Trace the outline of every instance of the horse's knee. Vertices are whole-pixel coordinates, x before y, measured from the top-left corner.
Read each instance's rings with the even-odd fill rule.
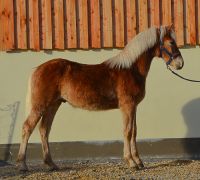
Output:
[[[124,129],[124,133],[123,131],[124,137],[125,137],[130,140],[132,135],[131,129],[129,128]]]
[[[124,129],[123,130],[124,136],[130,139],[132,135],[132,124],[128,119],[127,121],[124,125]]]

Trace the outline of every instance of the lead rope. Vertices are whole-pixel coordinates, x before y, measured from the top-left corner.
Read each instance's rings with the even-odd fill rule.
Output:
[[[167,69],[171,71],[173,74],[182,79],[190,82],[200,82],[200,80],[194,80],[186,78],[180,75],[175,72],[168,66],[167,65]]]

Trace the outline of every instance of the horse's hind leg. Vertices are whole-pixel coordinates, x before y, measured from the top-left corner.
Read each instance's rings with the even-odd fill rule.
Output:
[[[51,170],[56,170],[59,168],[56,165],[52,160],[49,147],[49,143],[48,140],[50,131],[54,117],[61,103],[62,102],[56,102],[56,103],[47,108],[47,110],[44,114],[41,121],[40,126],[39,128],[42,142],[43,155],[44,159],[44,163],[48,165],[49,166]]]
[[[32,109],[29,115],[23,125],[22,132],[22,142],[21,142],[19,151],[17,161],[19,164],[20,171],[27,171],[28,169],[26,163],[26,153],[27,145],[29,138],[33,131],[36,125],[40,119],[41,118],[41,114],[38,112],[36,112],[33,110]]]

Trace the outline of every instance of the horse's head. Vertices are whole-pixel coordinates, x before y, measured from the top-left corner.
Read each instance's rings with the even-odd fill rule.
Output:
[[[173,26],[167,26],[165,27],[160,27],[160,44],[159,48],[160,52],[160,56],[165,62],[167,66],[170,66],[177,70],[182,68],[184,64],[184,62],[180,52],[177,46],[176,42],[175,33],[173,29]]]

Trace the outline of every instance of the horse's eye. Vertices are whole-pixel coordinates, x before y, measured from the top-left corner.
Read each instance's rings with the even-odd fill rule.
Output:
[[[170,41],[170,43],[172,46],[175,45],[175,41]]]

